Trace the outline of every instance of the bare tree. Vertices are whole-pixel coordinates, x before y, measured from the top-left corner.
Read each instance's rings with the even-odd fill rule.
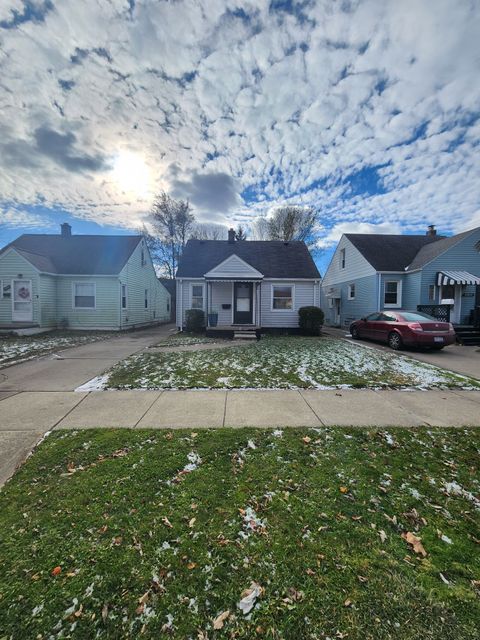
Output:
[[[235,234],[237,242],[238,241],[246,240],[247,239],[247,235],[246,231],[243,226],[239,224],[236,229]]]
[[[304,241],[310,248],[315,245],[317,238],[318,212],[314,208],[292,205],[286,205],[275,208],[271,216],[267,218],[263,217],[256,220],[254,224],[254,234],[258,239],[279,240],[286,242],[291,241]]]
[[[215,223],[196,223],[191,232],[191,238],[201,240],[223,240],[227,239],[228,233],[227,228],[223,225]]]
[[[146,230],[145,238],[153,258],[167,278],[175,278],[179,258],[190,235],[195,220],[188,201],[175,200],[165,192],[161,192],[155,199],[150,214],[151,231]]]

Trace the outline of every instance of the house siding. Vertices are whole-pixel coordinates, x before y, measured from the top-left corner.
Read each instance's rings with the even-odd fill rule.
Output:
[[[428,295],[429,285],[436,284],[437,272],[444,270],[461,270],[466,271],[480,278],[480,253],[476,246],[480,241],[480,229],[476,229],[472,233],[442,254],[438,256],[432,261],[424,266],[421,273],[420,304],[429,304]],[[470,312],[475,306],[475,293],[476,289],[474,285],[462,287],[461,310],[460,323],[467,323],[469,320]],[[438,302],[439,291],[437,286],[436,295],[436,302]]]
[[[260,272],[246,263],[236,255],[232,255],[206,274],[210,277],[216,276],[219,277],[245,277],[258,276]]]
[[[347,281],[339,283],[335,283],[334,287],[340,291],[340,326],[348,328],[351,322],[363,316],[376,310],[378,302],[378,278],[375,273],[358,279],[353,278]],[[325,314],[325,325],[333,325],[337,324],[336,319],[335,300],[331,308],[328,300],[325,296],[325,292],[330,287],[322,287],[322,308]],[[355,297],[352,301],[348,299],[349,284],[355,283]]]
[[[375,270],[352,243],[343,235],[339,242],[322,282],[323,289],[330,286],[334,286],[340,283],[353,281],[357,279],[377,274]],[[345,248],[345,268],[341,268],[340,259],[340,251]]]
[[[32,289],[33,317],[32,322],[40,325],[41,321],[40,312],[39,281],[39,273],[26,259],[21,256],[13,249],[4,253],[0,258],[0,279],[2,283],[11,284],[12,279],[20,279],[18,274],[21,274],[21,279],[32,280]],[[12,308],[13,290],[10,298],[2,298],[0,294],[0,323],[4,323],[8,324],[12,322]]]
[[[318,300],[318,293],[316,294],[319,284],[314,281],[294,281],[280,280],[278,281],[263,281],[261,285],[261,326],[271,328],[297,328],[299,325],[298,311],[300,307],[315,305],[315,300]],[[272,310],[272,290],[274,285],[285,286],[293,286],[294,290],[293,310]]]
[[[118,278],[114,276],[110,277],[80,276],[57,276],[57,322],[72,329],[99,329],[114,330],[119,328]],[[96,309],[73,309],[73,283],[94,283],[96,287]]]
[[[406,310],[416,310],[418,304],[421,299],[421,286],[422,274],[420,271],[410,274],[406,274],[404,278],[403,293],[402,308]],[[427,290],[427,300],[424,304],[428,304],[428,287]]]
[[[49,327],[53,328],[57,326],[57,279],[53,276],[41,274],[39,278],[40,302],[40,325],[43,327]]]
[[[170,312],[168,308],[171,304],[171,297],[166,288],[161,284],[156,275],[152,261],[148,251],[140,242],[122,270],[116,285],[117,297],[117,313],[120,319],[120,328],[124,329],[159,322],[168,322],[170,318]],[[121,284],[127,284],[127,309],[121,309]],[[147,310],[145,306],[145,290],[149,291],[149,302]],[[142,248],[144,249],[145,262],[142,266]]]

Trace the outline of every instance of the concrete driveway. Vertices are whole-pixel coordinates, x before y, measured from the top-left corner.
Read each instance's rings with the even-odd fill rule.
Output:
[[[165,338],[176,328],[171,324],[122,334],[106,340],[69,349],[0,370],[0,488],[45,433],[77,406],[87,394],[75,393],[74,389],[103,372],[119,361]]]
[[[443,368],[458,373],[480,379],[480,347],[476,346],[464,346],[455,344],[446,347],[440,351],[434,351],[410,349],[403,349],[399,354],[405,356]],[[344,330],[332,328],[326,328],[324,333],[330,336],[348,340],[360,345],[368,346],[383,351],[391,353],[395,353],[391,348],[384,344],[366,340],[353,341],[348,332]]]

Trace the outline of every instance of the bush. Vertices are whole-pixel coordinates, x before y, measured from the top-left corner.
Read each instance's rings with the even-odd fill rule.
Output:
[[[302,335],[319,335],[324,321],[324,312],[319,307],[313,306],[306,306],[300,308],[298,312],[299,314],[299,325]]]
[[[193,333],[200,333],[205,326],[205,316],[203,310],[199,309],[189,309],[185,311],[186,323],[186,331]]]

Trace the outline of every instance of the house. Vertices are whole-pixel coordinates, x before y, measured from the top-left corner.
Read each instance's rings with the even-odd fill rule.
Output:
[[[228,240],[189,240],[180,259],[176,276],[177,284],[177,325],[181,330],[185,325],[185,312],[189,309],[202,309],[207,317],[207,333],[222,331],[229,335],[240,329],[255,331],[270,329],[286,329],[294,331],[298,328],[298,309],[303,306],[320,305],[320,274],[304,242],[260,241],[236,240],[234,229],[229,229]]]
[[[388,309],[399,309],[420,310],[459,325],[473,324],[476,310],[480,305],[480,227],[450,237],[438,236],[432,224],[425,235],[344,234],[340,240],[322,282],[322,306],[327,324],[348,327],[352,321],[373,312]]]
[[[176,283],[175,279],[171,278],[160,277],[159,280],[162,285],[166,288],[170,295],[171,302],[170,305],[170,318],[171,322],[175,322],[176,318]]]
[[[49,329],[60,327],[74,329],[121,330],[165,322],[170,319],[170,295],[157,278],[147,246],[142,236],[73,235],[69,224],[61,224],[61,234],[23,234],[0,251],[0,329]]]

